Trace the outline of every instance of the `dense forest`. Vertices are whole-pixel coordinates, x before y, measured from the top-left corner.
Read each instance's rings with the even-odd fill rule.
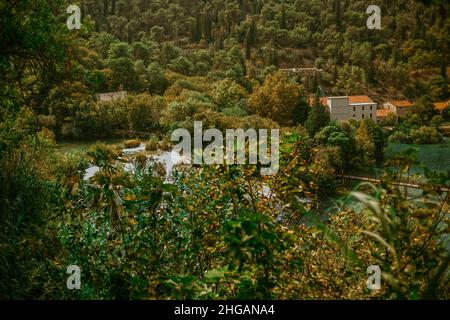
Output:
[[[40,126],[52,129],[58,137],[82,139],[110,136],[117,130],[157,131],[174,125],[173,115],[160,114],[166,104],[171,109],[175,101],[185,105],[179,119],[201,113],[219,111],[216,117],[228,124],[228,116],[261,115],[283,125],[303,123],[307,116],[303,106],[296,107],[286,99],[276,109],[282,109],[275,117],[263,106],[247,103],[247,95],[277,68],[317,67],[321,72],[297,76],[298,92],[289,95],[299,101],[320,89],[321,95],[368,94],[381,101],[390,97],[416,99],[425,96],[431,101],[443,101],[449,98],[448,82],[449,38],[448,6],[445,2],[395,1],[376,1],[382,8],[382,30],[371,30],[366,27],[366,1],[297,1],[81,1],[82,27],[78,32],[71,32],[61,26],[67,17],[63,9],[54,2],[30,4],[26,2],[5,4],[3,8],[2,56],[10,62],[4,64],[2,97],[14,96],[38,114]],[[99,106],[94,99],[94,93],[116,91],[120,88],[142,96],[133,96],[125,107],[118,105]],[[146,117],[127,117],[130,109],[138,109],[137,114],[152,110]],[[31,15],[25,24],[21,22],[20,14]],[[41,77],[28,77],[30,72]],[[195,99],[195,107],[189,104]]]
[[[441,125],[450,120],[449,107],[439,114],[432,104],[450,99],[450,4],[445,0],[209,0],[90,0],[74,1],[50,0],[0,1],[0,298],[15,299],[450,299],[449,170],[433,171],[419,164],[413,148],[386,159],[386,143],[440,144],[445,140]],[[168,182],[142,153],[133,158],[134,172],[126,172],[119,160],[124,157],[121,147],[98,142],[87,151],[60,152],[60,141],[92,141],[121,137],[133,139],[124,144],[130,148],[145,142],[147,150],[170,150],[170,133],[177,128],[193,129],[194,120],[223,131],[230,128],[281,129],[280,170],[275,176],[261,177],[257,165],[194,166],[175,171],[173,181]],[[332,95],[369,95],[378,103],[391,99],[406,99],[417,102],[406,118],[380,124],[370,120],[333,122],[320,98]],[[347,186],[338,176],[382,166],[383,170],[378,182]],[[368,266],[377,265],[383,272],[382,288],[374,291],[366,287]],[[81,267],[82,283],[80,290],[68,290],[66,268],[72,264]],[[78,4],[81,14],[81,28],[72,30],[66,27],[68,5]],[[381,9],[381,30],[367,28],[367,6],[378,5]],[[100,102],[98,93],[126,91],[126,98]],[[89,181],[83,179],[87,167],[94,165],[100,169]],[[420,179],[420,191],[399,183]],[[310,72],[290,74],[283,69],[306,68]],[[421,167],[421,174],[412,178],[411,168]],[[333,196],[333,203],[324,210],[325,201]],[[270,196],[265,195],[261,188],[270,188]]]

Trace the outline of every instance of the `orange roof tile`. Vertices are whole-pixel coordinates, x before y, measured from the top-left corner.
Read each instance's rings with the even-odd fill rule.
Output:
[[[404,108],[408,107],[412,107],[413,105],[413,103],[407,100],[391,100],[387,102],[397,107]]]
[[[349,96],[349,104],[357,104],[370,103],[374,103],[374,102],[369,96],[365,95],[360,95],[358,96]]]
[[[450,106],[450,101],[446,101],[448,102],[440,102],[434,103],[435,109],[441,111],[445,109]]]
[[[371,103],[375,103],[371,98],[365,95],[362,95],[358,96],[349,96],[349,104],[358,104]],[[328,98],[334,98],[332,97],[321,97],[320,100],[321,104],[326,105],[327,105],[327,102]],[[308,100],[309,104],[312,104],[314,100],[314,97],[309,97]]]
[[[384,118],[388,116],[390,114],[394,114],[391,110],[385,109],[378,109],[377,112],[377,118]]]

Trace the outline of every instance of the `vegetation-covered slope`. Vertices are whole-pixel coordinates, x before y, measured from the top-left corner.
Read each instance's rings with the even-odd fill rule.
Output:
[[[382,30],[366,29],[368,1],[184,1],[78,1],[83,18],[81,31],[65,28],[67,1],[1,1],[0,7],[0,298],[76,298],[99,299],[129,298],[254,299],[408,299],[449,298],[448,199],[449,173],[424,171],[427,187],[411,200],[409,191],[395,186],[416,163],[414,153],[408,150],[385,163],[387,169],[380,185],[358,188],[368,194],[352,194],[366,209],[356,210],[339,201],[328,221],[318,221],[320,200],[344,187],[336,175],[382,163],[387,132],[371,121],[332,123],[319,98],[320,94],[374,94],[374,98],[397,96],[420,100],[413,116],[398,124],[395,139],[420,139],[422,131],[442,140],[431,102],[448,99],[449,9],[448,1],[370,1],[382,7]],[[125,133],[151,135],[151,142],[164,142],[175,127],[191,129],[195,120],[203,121],[205,127],[228,128],[282,128],[280,172],[264,179],[253,166],[195,166],[169,184],[151,170],[145,171],[146,157],[136,157],[137,170],[132,174],[124,172],[117,150],[98,143],[86,154],[55,152],[55,139],[98,139]],[[66,289],[66,268],[74,263],[82,269],[82,289],[73,291]],[[384,274],[382,290],[370,291],[366,286],[368,266],[378,265]],[[322,70],[314,76],[288,77],[277,68],[316,67]],[[128,98],[109,102],[98,102],[94,94],[121,89],[128,91]],[[89,161],[101,169],[89,182],[82,180]],[[265,186],[271,189],[275,198],[264,197],[259,189]],[[310,108],[308,96],[315,95]]]

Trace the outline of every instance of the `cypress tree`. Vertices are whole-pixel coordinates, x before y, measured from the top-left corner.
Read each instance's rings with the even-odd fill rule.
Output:
[[[312,137],[324,127],[328,125],[330,121],[330,115],[327,109],[327,107],[321,104],[320,99],[319,89],[318,88],[310,111],[309,112],[308,117],[305,123],[305,127],[310,135]]]
[[[257,30],[255,21],[252,17],[251,22],[249,27],[247,30],[245,38],[246,56],[247,60],[251,58],[251,51],[252,47],[256,46],[257,42]]]
[[[200,29],[201,27],[201,23],[200,18],[198,14],[196,14],[195,20],[191,21],[191,37],[192,41],[198,43],[201,39],[201,33]]]
[[[280,26],[281,29],[287,29],[286,16],[285,5],[285,1],[283,0],[282,5],[281,11]]]

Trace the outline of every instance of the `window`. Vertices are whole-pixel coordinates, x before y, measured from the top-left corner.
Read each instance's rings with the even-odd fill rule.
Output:
[[[371,112],[370,117],[371,118],[373,118],[373,114]]]
[[[363,120],[365,118],[365,114],[363,112],[362,116]]]
[[[353,114],[353,118],[355,118],[355,114]]]
[[[353,108],[354,113],[356,110],[355,105]]]
[[[370,110],[372,111],[373,110],[373,106],[370,106]]]
[[[364,105],[362,108],[363,112],[365,109]]]

